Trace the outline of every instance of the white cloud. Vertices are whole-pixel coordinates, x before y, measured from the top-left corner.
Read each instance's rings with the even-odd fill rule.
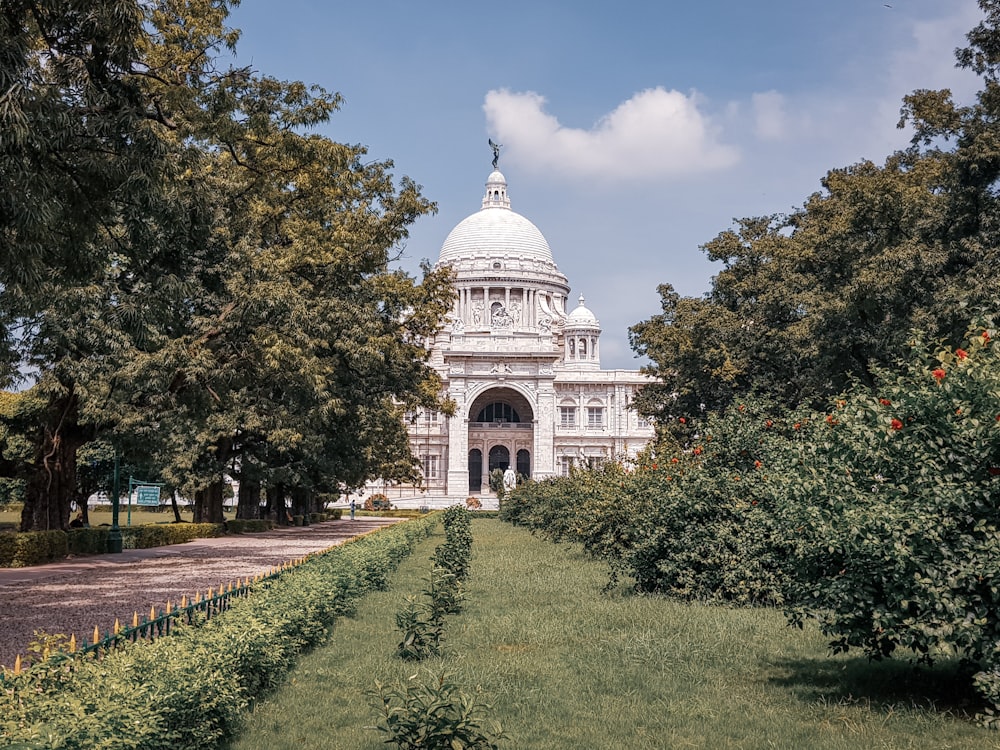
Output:
[[[978,81],[973,73],[957,68],[953,49],[967,45],[965,34],[982,19],[982,13],[974,2],[954,7],[952,14],[912,23],[910,44],[896,51],[890,62],[890,81],[892,87],[906,93],[913,88],[952,88],[961,98],[969,98],[975,91]]]
[[[771,91],[753,94],[752,99],[755,121],[755,133],[761,140],[778,140],[786,134],[787,128],[787,115],[785,109],[785,97],[777,91]]]
[[[903,96],[917,89],[950,89],[956,102],[960,104],[970,104],[980,84],[974,73],[956,67],[955,48],[967,46],[965,34],[982,19],[982,14],[974,1],[964,5],[951,7],[953,14],[912,22],[909,43],[894,51],[888,63],[888,93],[880,105],[879,113],[884,119],[898,118]]]
[[[520,93],[495,89],[486,95],[484,109],[491,134],[508,148],[506,155],[521,165],[542,172],[573,178],[599,177],[603,180],[630,180],[670,177],[728,167],[739,161],[739,152],[735,147],[721,143],[711,120],[698,109],[696,97],[658,87],[639,92],[602,118],[589,130],[566,127],[544,109],[545,97],[533,92]]]
[[[747,155],[748,164],[756,164],[755,155],[765,153],[774,158],[773,150],[760,151],[749,141],[738,137],[742,132],[752,136],[762,146],[768,145],[785,149],[783,160],[819,160],[827,168],[846,165],[866,157],[880,163],[887,154],[907,146],[910,134],[896,128],[903,97],[917,88],[951,88],[959,103],[970,103],[978,84],[976,77],[969,72],[956,69],[953,50],[964,43],[964,33],[976,23],[980,15],[975,3],[970,0],[962,5],[949,6],[948,13],[922,20],[900,19],[898,32],[892,37],[896,45],[872,51],[861,61],[848,60],[843,71],[849,84],[836,87],[820,87],[796,93],[772,90],[750,94],[748,107],[745,99],[730,104],[725,121],[726,128]]]

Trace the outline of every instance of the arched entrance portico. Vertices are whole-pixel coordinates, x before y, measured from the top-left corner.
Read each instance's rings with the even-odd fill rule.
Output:
[[[469,410],[469,482],[470,492],[489,492],[489,473],[495,470],[511,468],[530,477],[531,456],[534,450],[534,409],[526,396],[514,388],[506,387],[497,387],[486,390],[473,401]],[[477,478],[473,464],[479,462],[479,475]]]

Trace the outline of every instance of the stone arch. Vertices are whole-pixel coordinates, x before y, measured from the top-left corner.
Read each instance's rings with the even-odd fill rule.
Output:
[[[505,470],[511,466],[510,455],[509,449],[505,445],[497,444],[490,448],[488,459],[488,471],[491,473],[496,470]]]
[[[516,454],[516,471],[526,479],[531,477],[531,453],[526,449],[519,449]]]
[[[533,395],[514,385],[498,386],[491,384],[485,386],[483,390],[469,401],[469,406],[466,417],[471,424],[483,409],[492,403],[508,404],[517,414],[521,423],[531,424],[535,418],[535,410],[533,402]]]
[[[469,491],[473,493],[478,493],[482,491],[483,468],[483,455],[481,449],[474,448],[469,451],[468,456]]]

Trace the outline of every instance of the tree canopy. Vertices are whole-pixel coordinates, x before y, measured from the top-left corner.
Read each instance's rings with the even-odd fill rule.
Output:
[[[28,374],[34,404],[31,451],[20,445],[16,460],[2,441],[4,473],[27,481],[24,529],[63,527],[76,490],[75,451],[98,436],[158,468],[163,478],[194,496],[205,520],[220,516],[222,473],[236,474],[252,487],[337,492],[380,474],[407,476],[413,469],[400,416],[409,405],[438,405],[440,388],[422,342],[440,324],[451,302],[450,277],[426,268],[420,282],[391,268],[415,219],[435,209],[412,180],[392,178],[392,162],[369,160],[362,146],[336,143],[314,131],[339,108],[340,96],[297,82],[285,82],[224,63],[224,54],[236,47],[238,32],[225,26],[231,3],[226,0],[22,0],[6,3],[0,21],[0,202],[0,320],[3,324],[1,379],[11,383]]]
[[[632,348],[652,361],[647,369],[658,381],[639,396],[638,409],[669,424],[668,417],[719,409],[748,393],[758,393],[788,407],[803,404],[819,405],[855,381],[871,385],[873,368],[888,365],[905,356],[914,329],[953,345],[962,338],[971,317],[1000,308],[1000,252],[998,248],[998,178],[1000,174],[1000,1],[979,0],[986,18],[968,34],[968,46],[957,51],[958,64],[979,74],[983,85],[972,105],[958,106],[947,91],[916,91],[904,98],[900,126],[913,125],[914,135],[910,147],[889,156],[882,165],[866,161],[828,172],[820,190],[789,214],[742,219],[702,247],[710,259],[723,265],[704,298],[680,297],[668,283],[660,286],[662,312],[630,328]]]

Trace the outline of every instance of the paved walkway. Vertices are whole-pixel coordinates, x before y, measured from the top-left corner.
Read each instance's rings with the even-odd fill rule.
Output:
[[[190,598],[197,593],[267,571],[280,564],[339,544],[349,539],[401,520],[390,518],[362,517],[326,522],[305,527],[285,527],[266,532],[196,540],[183,544],[111,554],[82,556],[40,566],[21,568],[0,568],[0,665],[11,666],[17,654],[25,655],[36,631],[76,636],[78,642],[91,639],[95,625],[104,633],[112,628],[116,617],[124,626],[131,623],[134,612],[147,617],[152,606],[160,611],[168,600],[175,605],[183,595]]]

